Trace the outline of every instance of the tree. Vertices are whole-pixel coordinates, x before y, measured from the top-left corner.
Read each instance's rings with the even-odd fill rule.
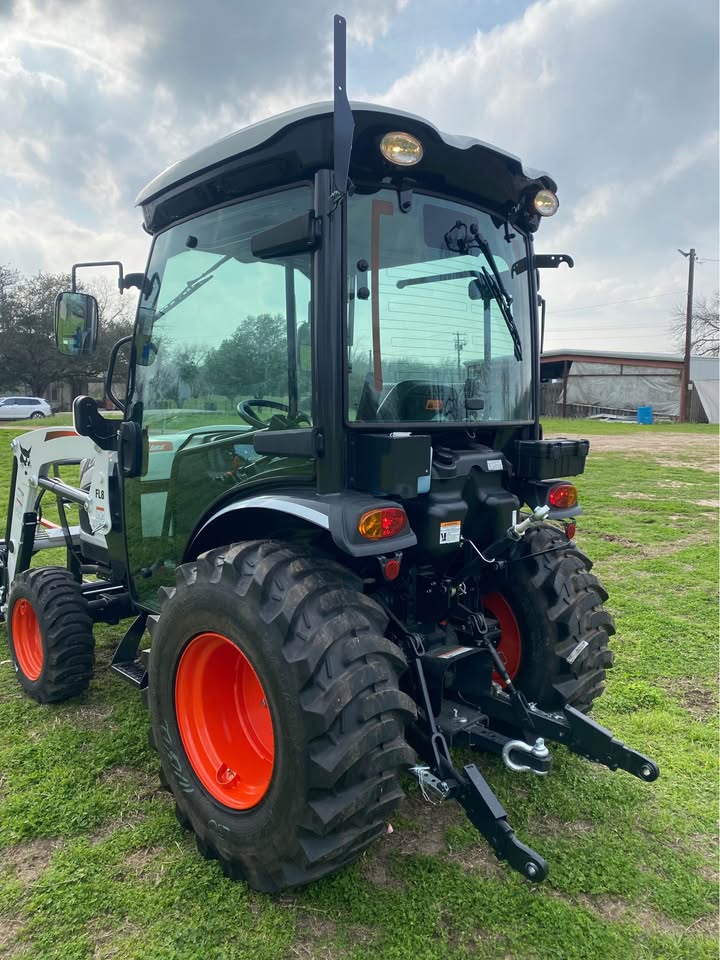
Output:
[[[720,356],[720,337],[719,292],[716,291],[714,295],[709,298],[699,298],[694,305],[692,321],[692,355],[697,356],[716,357]],[[675,341],[681,353],[685,351],[685,337],[686,311],[678,306],[673,318],[672,329]]]
[[[67,361],[54,347],[53,314],[55,296],[59,290],[69,289],[69,278],[64,275],[39,273],[32,278],[21,278],[16,275],[16,281],[4,291],[5,306],[0,317],[2,324],[0,331],[0,389],[17,389],[24,384],[32,394],[42,396],[50,382],[63,379]]]
[[[287,332],[285,318],[280,314],[264,314],[256,316],[249,316],[241,322],[233,335],[225,340],[205,358],[203,371],[206,384],[211,391],[226,397],[232,401],[237,398],[287,396],[288,385],[287,360]]]
[[[118,338],[132,332],[132,321],[129,315],[131,303],[120,301],[105,284],[96,285],[100,319],[100,333],[97,351],[91,356],[73,358],[60,355],[55,344],[53,315],[55,298],[58,292],[71,289],[70,275],[39,272],[31,277],[22,277],[16,270],[0,266],[0,390],[16,390],[24,388],[34,395],[42,396],[51,383],[60,381],[69,383],[75,395],[86,390],[87,380],[102,377],[107,368],[110,350]],[[126,374],[126,363],[118,369],[119,379]]]

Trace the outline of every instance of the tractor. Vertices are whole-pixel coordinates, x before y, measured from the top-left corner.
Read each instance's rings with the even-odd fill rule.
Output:
[[[181,823],[196,834],[199,852],[258,891],[273,892],[310,883],[357,859],[385,830],[409,776],[432,804],[458,801],[499,858],[534,883],[547,877],[547,862],[519,839],[478,765],[455,759],[471,750],[492,753],[518,775],[547,775],[554,741],[592,761],[653,782],[659,767],[587,716],[613,662],[607,594],[573,539],[581,507],[571,478],[584,473],[588,441],[544,438],[539,416],[541,321],[540,272],[573,259],[534,251],[536,229],[558,206],[555,181],[502,150],[469,137],[447,135],[415,115],[346,99],[345,21],[335,17],[334,100],[297,109],[242,129],[163,171],[137,197],[151,245],[145,272],[128,274],[116,260],[120,290],[138,289],[135,331],[113,347],[105,390],[121,416],[105,416],[88,396],[74,400],[72,428],[44,427],[15,439],[6,536],[0,543],[0,611],[7,623],[11,658],[24,691],[41,703],[62,701],[86,691],[94,672],[93,624],[131,620],[113,655],[112,669],[139,690],[149,712],[149,737]],[[98,334],[97,302],[77,287],[82,263],[72,267],[72,289],[58,294],[55,310],[56,346],[70,357],[94,351]],[[58,546],[65,551],[65,567],[32,564],[35,554]],[[126,390],[116,391],[113,373],[120,350],[130,354]],[[56,497],[61,523],[50,523],[41,513],[43,496]],[[60,474],[70,464],[77,468],[76,484]]]

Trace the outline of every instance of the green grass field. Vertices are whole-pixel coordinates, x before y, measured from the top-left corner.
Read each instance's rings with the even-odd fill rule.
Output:
[[[611,444],[592,455],[578,484],[585,513],[579,523],[578,541],[608,589],[619,633],[612,639],[617,662],[594,715],[616,735],[660,762],[661,779],[649,787],[621,772],[611,773],[553,746],[555,765],[548,779],[511,774],[491,757],[478,762],[503,802],[519,835],[550,861],[550,878],[541,886],[531,886],[496,861],[454,803],[430,807],[408,781],[408,797],[393,819],[393,830],[357,864],[302,892],[271,899],[223,878],[218,865],[199,858],[193,840],[175,821],[171,799],[157,784],[157,762],[146,741],[147,718],[136,693],[109,675],[108,662],[121,628],[99,627],[97,677],[84,697],[53,708],[38,705],[21,694],[8,659],[4,630],[0,627],[0,956],[19,960],[293,960],[297,958],[372,960],[459,960],[472,957],[508,960],[627,960],[639,958],[703,960],[717,957],[717,518],[717,428],[686,429],[556,421],[546,424],[546,434],[595,435]],[[10,433],[0,434],[0,494],[8,490]]]

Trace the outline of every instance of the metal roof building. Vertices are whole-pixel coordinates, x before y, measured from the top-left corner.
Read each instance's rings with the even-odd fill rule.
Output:
[[[637,414],[638,407],[652,407],[654,414],[663,417],[678,418],[683,359],[680,355],[594,351],[570,349],[545,351],[541,358],[541,378],[544,384],[545,413],[563,416],[588,416],[605,413],[632,416]],[[718,358],[692,358],[690,373],[693,395],[690,406],[691,418],[718,423],[718,372],[720,365]]]

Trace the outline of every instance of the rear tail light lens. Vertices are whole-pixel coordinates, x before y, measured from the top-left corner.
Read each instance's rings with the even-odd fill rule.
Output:
[[[575,486],[571,484],[558,484],[550,489],[548,496],[548,504],[552,507],[560,509],[568,509],[577,505],[578,499],[577,490]]]
[[[405,528],[407,520],[404,510],[397,508],[380,508],[364,513],[358,523],[358,531],[364,538],[372,540],[379,540],[395,536]]]

